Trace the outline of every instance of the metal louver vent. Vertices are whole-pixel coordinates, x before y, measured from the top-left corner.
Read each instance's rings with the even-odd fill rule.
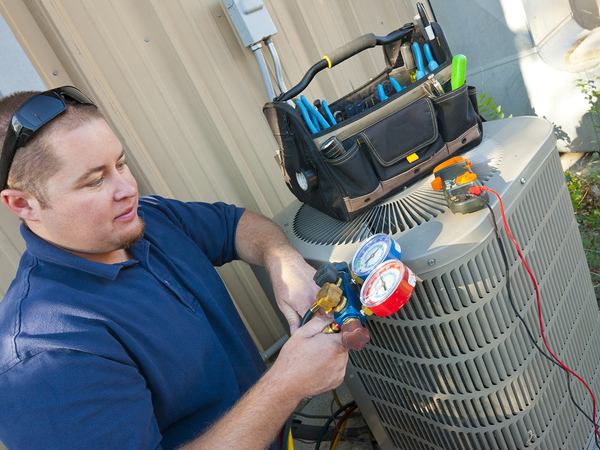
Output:
[[[431,177],[421,181],[406,189],[398,196],[372,208],[364,214],[349,222],[339,221],[307,205],[303,205],[298,211],[294,219],[294,232],[301,240],[318,245],[330,245],[360,242],[372,235],[377,233],[398,234],[414,228],[450,211],[441,191],[433,191],[430,185]],[[484,185],[498,171],[497,167],[502,159],[502,149],[492,139],[486,138],[478,148],[476,152],[469,152],[463,155],[473,163],[472,167]]]

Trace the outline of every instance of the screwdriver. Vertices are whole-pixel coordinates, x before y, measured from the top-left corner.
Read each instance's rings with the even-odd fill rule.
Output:
[[[451,80],[451,84],[452,90],[455,90],[462,86],[465,82],[466,76],[466,64],[467,60],[465,55],[459,54],[454,56],[452,62]]]

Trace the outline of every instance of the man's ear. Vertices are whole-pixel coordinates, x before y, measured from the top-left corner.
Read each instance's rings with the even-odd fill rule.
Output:
[[[38,221],[39,219],[37,212],[39,204],[33,195],[17,189],[5,189],[0,193],[3,203],[17,216],[26,221]]]

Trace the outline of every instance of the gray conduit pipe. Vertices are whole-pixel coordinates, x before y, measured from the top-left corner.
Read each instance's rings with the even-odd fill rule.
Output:
[[[275,98],[275,94],[273,86],[269,75],[268,70],[264,56],[261,49],[262,45],[259,43],[253,44],[250,48],[253,52],[256,57],[269,99],[270,102]]]
[[[277,82],[281,93],[286,93],[287,89],[284,82],[281,69],[281,64],[274,44],[270,38],[267,38],[265,41],[270,52],[273,60],[275,69]]]

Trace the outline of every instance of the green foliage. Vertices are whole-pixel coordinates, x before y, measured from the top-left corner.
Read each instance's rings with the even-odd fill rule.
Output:
[[[497,105],[492,102],[492,95],[486,98],[487,94],[485,92],[480,95],[478,99],[478,103],[479,113],[488,121],[499,119],[503,119],[505,116],[504,112],[501,111],[501,105]],[[512,113],[511,115],[508,117],[512,117]]]
[[[577,79],[577,83],[576,86],[581,87],[581,91],[588,103],[589,107],[588,111],[591,115],[593,124],[592,128],[596,130],[600,130],[600,111],[598,107],[600,96],[600,90],[596,89],[595,82],[596,80],[600,80],[600,76],[597,76],[595,80],[589,80]],[[600,141],[592,141],[595,145],[600,145]]]
[[[565,172],[566,179],[571,199],[579,227],[584,249],[597,298],[600,306],[600,190],[600,170],[590,170],[587,175],[573,174]],[[592,154],[592,162],[589,164],[592,168],[597,164],[599,157],[598,152]]]

